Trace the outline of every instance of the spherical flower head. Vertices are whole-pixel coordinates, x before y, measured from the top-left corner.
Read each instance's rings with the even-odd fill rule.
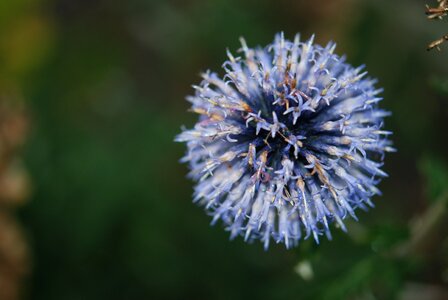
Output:
[[[349,216],[356,219],[355,212],[357,208],[366,209],[372,205],[371,196],[381,193],[376,186],[385,174],[381,169],[384,153],[394,150],[387,138],[390,132],[383,130],[383,118],[390,113],[378,108],[382,90],[375,88],[376,80],[368,78],[362,67],[355,68],[345,62],[345,58],[334,54],[335,44],[331,43],[324,47],[312,43],[314,38],[302,43],[298,34],[293,41],[285,40],[283,34],[278,34],[273,43],[264,48],[249,48],[242,38],[241,57],[227,53],[229,60],[222,65],[226,75],[222,78],[212,72],[206,72],[200,85],[194,86],[195,94],[186,99],[192,104],[191,110],[199,115],[199,119],[193,129],[185,130],[177,136],[176,141],[186,142],[188,151],[182,161],[189,163],[190,171],[189,176],[197,183],[194,190],[194,201],[205,207],[213,217],[212,224],[221,219],[231,233],[231,239],[241,234],[246,241],[261,240],[267,250],[271,239],[288,247],[297,245],[300,240],[313,236],[317,243],[321,234],[331,238],[329,226],[333,223],[345,231],[343,220]]]

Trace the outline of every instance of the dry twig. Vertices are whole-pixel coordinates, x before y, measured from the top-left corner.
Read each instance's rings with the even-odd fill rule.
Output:
[[[448,0],[438,0],[439,5],[437,6],[439,7],[430,7],[426,4],[426,14],[429,20],[440,20],[447,15],[448,11]],[[446,41],[448,40],[448,34],[430,43],[427,48],[428,51],[433,49],[434,48],[435,48],[440,51],[440,45]]]

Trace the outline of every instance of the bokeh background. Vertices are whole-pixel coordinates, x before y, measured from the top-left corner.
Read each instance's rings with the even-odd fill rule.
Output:
[[[112,299],[448,299],[448,45],[440,52],[425,52],[426,45],[448,31],[448,21],[428,21],[424,14],[424,2],[436,6],[436,0],[306,0],[139,0],[117,1],[95,0],[0,0],[0,299],[39,299],[43,300]],[[250,46],[268,44],[279,30],[291,39],[297,31],[306,38],[315,32],[317,42],[337,41],[337,54],[347,53],[349,62],[355,65],[366,64],[368,72],[385,88],[383,106],[394,113],[385,126],[394,132],[393,139],[398,152],[387,156],[385,170],[391,175],[381,185],[383,196],[375,198],[376,208],[367,213],[359,212],[360,223],[348,221],[348,235],[334,230],[334,240],[321,242],[305,241],[296,249],[288,250],[277,244],[265,253],[260,243],[246,244],[240,238],[231,242],[221,225],[209,227],[210,217],[191,203],[192,183],[185,178],[187,168],[177,162],[184,153],[184,145],[172,142],[182,125],[192,126],[196,117],[187,111],[185,96],[193,92],[191,85],[200,82],[199,72],[209,69],[218,70],[226,58],[225,49],[238,50],[238,37],[244,36]]]

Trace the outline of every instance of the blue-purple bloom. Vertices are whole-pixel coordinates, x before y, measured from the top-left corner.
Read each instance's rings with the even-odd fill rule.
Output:
[[[345,58],[334,54],[335,44],[331,43],[324,47],[312,43],[314,38],[302,43],[298,34],[293,41],[285,40],[283,34],[278,34],[273,43],[264,48],[249,48],[242,38],[241,57],[227,53],[229,60],[224,63],[225,76],[221,78],[214,72],[206,72],[200,85],[194,87],[196,95],[186,98],[192,105],[191,110],[201,116],[193,129],[185,130],[177,136],[176,141],[186,142],[188,150],[182,161],[189,163],[190,171],[189,175],[195,182],[194,201],[205,207],[213,217],[212,224],[221,219],[231,233],[231,238],[241,235],[248,241],[260,239],[267,250],[271,238],[278,243],[283,243],[288,247],[297,245],[300,240],[313,236],[317,243],[320,236],[324,234],[331,239],[329,224],[334,223],[345,231],[343,220],[348,216],[356,219],[355,212],[357,208],[365,209],[373,205],[370,198],[380,192],[376,186],[385,174],[381,169],[384,153],[394,150],[387,137],[391,133],[383,130],[383,118],[390,113],[377,107],[382,89],[375,88],[376,80],[367,77],[362,67],[354,68],[345,62]]]

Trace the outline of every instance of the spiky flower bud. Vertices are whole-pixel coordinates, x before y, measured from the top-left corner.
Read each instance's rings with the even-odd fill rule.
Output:
[[[356,219],[355,210],[372,206],[371,197],[380,193],[376,186],[385,173],[381,169],[384,152],[393,151],[387,138],[390,132],[383,130],[383,118],[390,113],[378,108],[381,90],[374,87],[376,81],[367,77],[362,67],[354,68],[345,62],[345,58],[334,54],[335,44],[330,42],[326,47],[313,44],[313,38],[303,43],[298,34],[292,42],[284,39],[283,34],[278,34],[273,43],[264,48],[249,48],[241,38],[243,58],[237,57],[228,52],[229,60],[222,65],[226,73],[222,80],[216,73],[206,72],[200,85],[194,87],[196,94],[186,99],[192,104],[191,110],[200,115],[199,120],[192,130],[184,130],[175,140],[187,143],[188,151],[182,162],[188,162],[191,170],[189,176],[197,183],[194,194],[194,201],[204,206],[213,217],[212,224],[221,219],[231,233],[231,238],[241,235],[247,240],[262,239],[267,250],[271,239],[288,247],[298,244],[299,240],[313,236],[317,243],[320,235],[324,234],[331,238],[329,225],[334,222],[345,231],[343,221],[348,215]]]

